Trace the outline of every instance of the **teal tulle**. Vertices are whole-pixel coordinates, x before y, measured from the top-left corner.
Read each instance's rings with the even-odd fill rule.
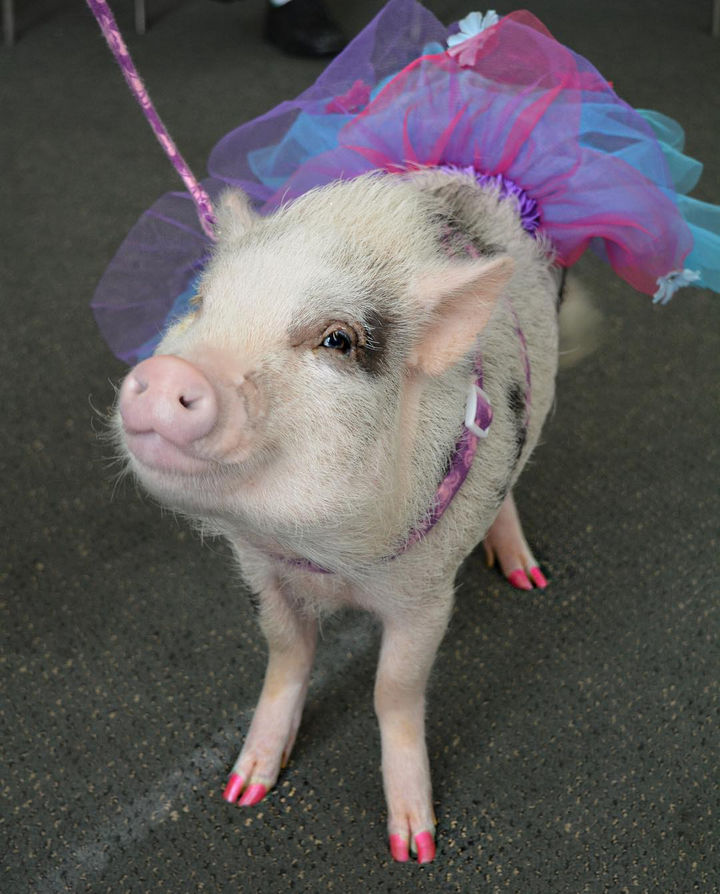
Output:
[[[696,285],[720,292],[720,206],[709,204],[681,194],[677,199],[678,205],[693,235],[694,246],[686,261],[688,267],[701,273]]]
[[[684,154],[685,134],[684,130],[679,123],[665,115],[654,110],[638,109],[638,113],[647,121],[660,145],[672,179],[673,184],[678,193],[686,194],[691,191],[697,184],[702,173],[703,167],[702,163]]]
[[[692,235],[693,246],[684,263],[684,268],[660,277],[654,298],[657,303],[666,303],[678,289],[691,285],[720,291],[720,207],[693,198],[686,195],[697,185],[703,170],[703,164],[684,153],[685,131],[678,122],[657,111],[642,109],[636,110],[649,126],[653,136],[661,150],[661,154],[648,152],[648,142],[637,140],[637,131],[628,129],[626,119],[618,119],[609,109],[596,105],[587,105],[582,110],[580,142],[590,148],[608,153],[634,167],[663,191],[678,207]],[[666,188],[668,172],[674,189]],[[602,246],[596,247],[602,255]]]
[[[676,121],[656,111],[637,110],[649,124],[663,152],[676,192],[675,200],[693,236],[693,247],[685,262],[685,269],[699,274],[692,284],[720,292],[720,206],[707,203],[691,197],[686,194],[695,187],[702,172],[702,163],[684,154],[685,132]]]

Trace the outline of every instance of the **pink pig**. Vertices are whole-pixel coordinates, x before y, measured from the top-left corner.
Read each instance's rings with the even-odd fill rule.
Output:
[[[242,193],[227,193],[218,210],[219,242],[201,280],[193,310],[168,329],[155,355],[132,369],[122,384],[116,417],[117,434],[132,472],[155,498],[230,540],[248,586],[259,595],[259,621],[270,650],[265,681],[250,729],[225,791],[226,800],[252,806],[273,786],[293,747],[307,692],[320,616],[344,604],[368,609],[382,619],[383,633],[375,691],[391,852],[396,861],[434,859],[435,820],[424,728],[426,682],[452,609],[454,581],[459,565],[482,539],[488,556],[518,588],[546,585],[525,540],[510,491],[535,445],[553,399],[557,357],[557,275],[547,243],[524,230],[517,205],[492,183],[482,186],[461,172],[424,171],[406,175],[371,175],[314,190],[265,219],[254,214]]]

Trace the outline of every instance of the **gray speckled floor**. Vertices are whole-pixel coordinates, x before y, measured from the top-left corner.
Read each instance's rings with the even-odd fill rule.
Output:
[[[386,850],[377,735],[370,695],[379,636],[371,619],[355,613],[327,625],[296,750],[275,791],[254,811],[228,807],[220,795],[259,691],[265,656],[245,593],[232,579],[230,558],[222,544],[205,544],[126,485],[113,494],[113,470],[92,407],[107,408],[123,369],[100,341],[87,306],[94,286],[116,247],[142,210],[176,181],[152,140],[82,3],[18,4],[20,40],[0,55],[2,203],[0,207],[2,560],[2,892],[327,891],[713,892],[720,874],[718,851],[718,437],[720,433],[720,299],[688,290],[661,311],[592,262],[584,267],[605,318],[603,344],[592,357],[560,377],[557,410],[517,493],[527,531],[552,582],[546,593],[528,596],[511,590],[474,555],[461,572],[455,615],[433,673],[428,728],[440,834],[437,861],[426,867],[392,865]],[[201,172],[209,149],[224,132],[310,84],[323,65],[284,57],[259,41],[262,6],[253,0],[229,6],[198,1],[149,3],[152,27],[144,39],[133,36],[130,0],[116,0],[115,7],[152,94],[190,163]],[[590,57],[632,104],[661,109],[689,126],[689,151],[707,162],[699,197],[720,201],[720,43],[709,37],[709,3],[539,0],[531,7],[561,39]],[[359,28],[380,4],[360,1],[334,7],[349,30]],[[467,12],[465,3],[430,3],[446,21]]]

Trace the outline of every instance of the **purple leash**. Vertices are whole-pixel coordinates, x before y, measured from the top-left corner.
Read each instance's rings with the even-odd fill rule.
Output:
[[[202,229],[211,240],[215,241],[215,220],[211,199],[197,180],[172,139],[156,110],[133,62],[111,11],[106,0],[86,0],[99,25],[111,51],[131,91],[141,108],[155,135],[171,163],[182,179],[195,204]]]

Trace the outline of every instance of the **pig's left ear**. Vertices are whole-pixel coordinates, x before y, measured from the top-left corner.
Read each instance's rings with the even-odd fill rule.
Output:
[[[225,191],[220,197],[215,209],[217,236],[222,239],[241,237],[252,226],[257,217],[250,204],[248,196],[239,189],[231,189]]]
[[[430,375],[439,375],[468,353],[478,336],[487,324],[496,302],[512,275],[514,264],[509,256],[495,259],[456,263],[437,271],[428,272],[418,276],[412,286],[413,293],[427,312],[428,320],[409,358],[410,365]]]

